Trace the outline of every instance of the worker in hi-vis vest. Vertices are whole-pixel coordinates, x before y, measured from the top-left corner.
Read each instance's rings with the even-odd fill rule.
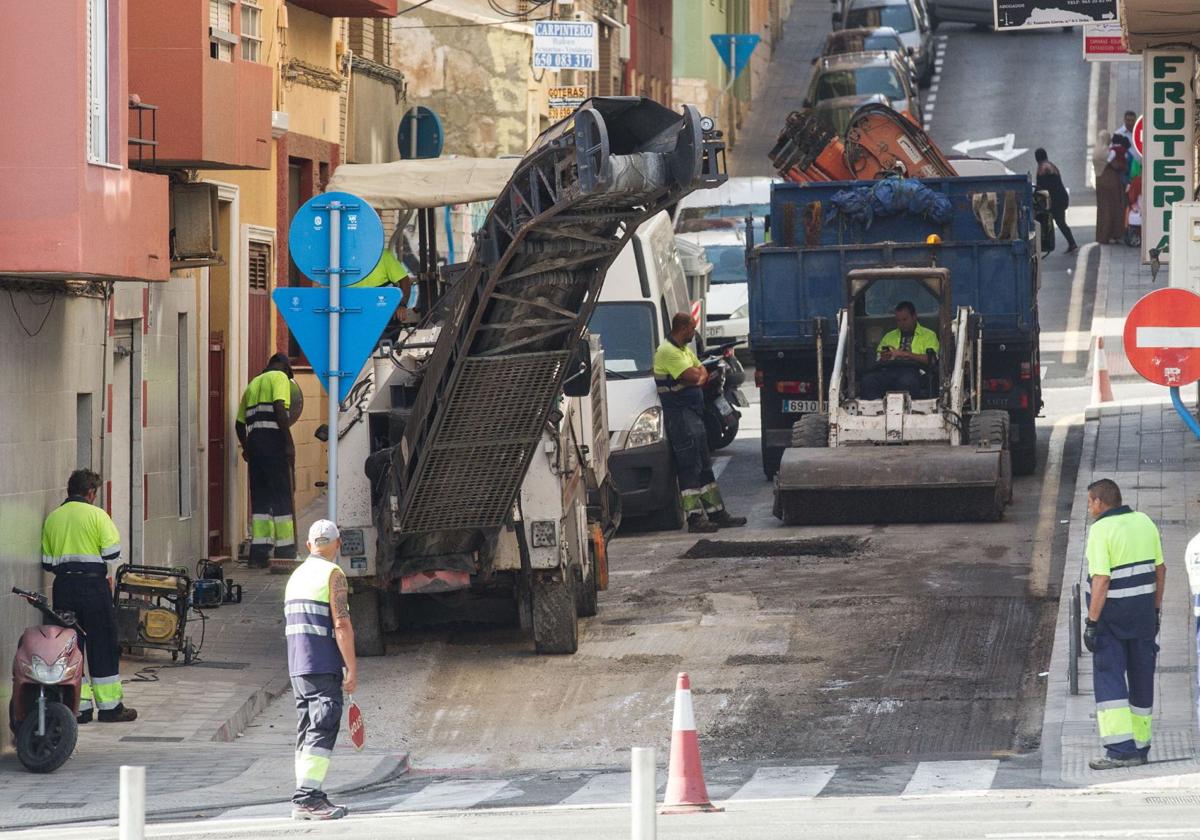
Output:
[[[348,288],[375,288],[383,286],[395,286],[402,291],[402,297],[397,317],[403,319],[411,298],[412,277],[407,268],[389,247],[385,246],[375,267],[361,280],[349,286]]]
[[[235,428],[249,471],[249,485],[252,520],[249,567],[267,568],[271,556],[281,559],[296,559],[292,493],[295,450],[290,428],[291,387],[292,371],[288,356],[282,352],[271,357],[265,370],[250,381],[240,401]]]
[[[79,644],[87,659],[87,676],[81,686],[78,723],[89,723],[93,718],[93,708],[100,722],[128,722],[136,719],[137,711],[123,705],[123,690],[119,674],[120,652],[115,608],[108,580],[111,572],[109,566],[120,559],[121,548],[119,532],[109,515],[95,504],[101,481],[100,475],[90,470],[80,469],[70,475],[67,486],[67,499],[46,518],[42,533],[42,568],[54,574],[52,594],[54,610],[73,612],[85,635],[80,637]]]
[[[336,561],[341,544],[339,529],[331,520],[314,521],[308,532],[308,558],[291,574],[285,590],[285,618],[289,673],[298,715],[297,740],[295,756],[296,789],[292,798],[292,817],[303,820],[329,820],[344,817],[346,808],[331,803],[322,788],[340,727],[344,692],[352,694],[357,684],[354,639],[348,604],[348,586],[344,572]]]

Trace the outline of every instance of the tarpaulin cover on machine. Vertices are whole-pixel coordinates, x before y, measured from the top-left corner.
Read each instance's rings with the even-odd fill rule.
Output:
[[[327,187],[328,191],[345,191],[361,197],[378,210],[407,210],[439,207],[494,199],[505,188],[521,158],[494,158],[448,157],[443,158],[404,160],[378,164],[343,164],[335,170]]]

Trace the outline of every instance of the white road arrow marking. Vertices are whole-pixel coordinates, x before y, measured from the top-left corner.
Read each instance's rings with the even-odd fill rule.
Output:
[[[1136,346],[1140,348],[1160,348],[1189,349],[1200,348],[1200,327],[1136,327]]]
[[[988,150],[986,154],[1006,163],[1016,157],[1027,152],[1028,148],[1014,148],[1015,140],[1015,135],[1011,133],[1006,135],[985,140],[973,141],[964,141],[953,146],[955,150],[965,154],[969,154],[974,151],[997,146],[1001,148]]]

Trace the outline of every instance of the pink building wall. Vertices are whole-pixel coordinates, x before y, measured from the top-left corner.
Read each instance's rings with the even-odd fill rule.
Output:
[[[168,179],[128,169],[126,0],[109,0],[110,102],[109,166],[87,163],[87,2],[65,3],[15,3],[7,10],[4,40],[0,55],[0,111],[4,120],[0,142],[0,274],[95,277],[146,280],[167,280],[171,268],[168,241]]]

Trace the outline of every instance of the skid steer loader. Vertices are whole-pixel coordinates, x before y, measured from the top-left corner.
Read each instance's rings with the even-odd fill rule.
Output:
[[[807,414],[793,425],[792,446],[785,450],[776,479],[775,514],[787,524],[869,523],[998,520],[1012,495],[1008,413],[1001,411],[980,411],[981,318],[968,307],[952,310],[950,271],[942,266],[851,269],[845,279],[846,306],[838,314],[837,346],[826,399],[819,399],[818,412]],[[908,288],[925,300],[936,301],[940,350],[935,365],[922,371],[923,387],[916,393],[888,392],[882,400],[858,399],[859,372],[875,364],[875,349],[882,334],[892,327],[890,314],[869,315],[866,301],[871,288],[884,283],[876,292]]]

